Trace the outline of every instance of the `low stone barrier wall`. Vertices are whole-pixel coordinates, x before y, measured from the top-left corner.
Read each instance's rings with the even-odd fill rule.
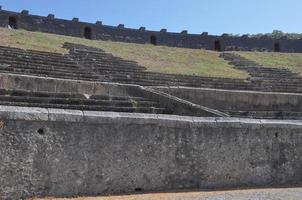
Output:
[[[136,85],[130,84],[123,84],[107,82],[102,82],[84,81],[63,79],[53,78],[45,78],[41,77],[24,75],[6,74],[0,74],[0,88],[14,90],[23,90],[35,92],[74,93],[84,94],[89,95],[122,96],[142,96],[160,103],[163,107],[167,108],[172,111],[173,114],[182,115],[196,116],[211,117],[215,117],[224,116],[224,115],[214,110],[199,106],[183,100],[163,95],[157,94],[156,91],[151,91],[144,87]]]
[[[23,197],[41,196],[39,197],[51,196],[62,197],[110,194],[139,191],[161,191],[183,189],[245,187],[302,184],[302,121],[294,121],[249,120],[226,118],[202,118],[178,116],[134,114],[99,112],[72,111],[51,109],[5,107],[0,105],[0,197],[4,199],[19,199]]]
[[[0,88],[10,89],[25,90],[29,90],[35,92],[44,92],[67,93],[78,93],[90,95],[106,95],[121,96],[128,95],[126,88],[128,87],[132,90],[138,87],[137,86],[125,85],[115,83],[95,82],[89,81],[73,80],[53,78],[46,78],[34,76],[12,74],[0,73]]]
[[[244,111],[247,110],[262,111],[260,110],[269,111],[273,110],[284,111],[302,111],[302,94],[288,93],[265,92],[249,91],[224,90],[218,89],[201,88],[179,87],[153,87],[153,88],[192,102],[196,104],[202,105],[211,108],[221,110],[240,110]]]

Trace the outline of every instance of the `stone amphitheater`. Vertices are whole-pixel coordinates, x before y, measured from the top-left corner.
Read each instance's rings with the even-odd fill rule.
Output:
[[[0,199],[21,199],[35,197],[59,197],[92,196],[114,194],[184,190],[239,188],[292,187],[302,185],[302,76],[286,68],[266,67],[232,52],[221,52],[220,57],[226,60],[236,69],[247,72],[251,77],[245,79],[209,77],[151,72],[134,61],[123,59],[98,48],[67,42],[62,46],[70,52],[65,54],[0,46],[0,195]]]

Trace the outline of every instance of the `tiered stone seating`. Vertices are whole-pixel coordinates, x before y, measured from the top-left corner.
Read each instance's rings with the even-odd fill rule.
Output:
[[[18,49],[16,48],[0,47],[0,72],[20,74],[34,75],[48,77],[62,78],[66,79],[85,80],[99,80],[100,76],[96,75],[80,66],[66,55],[36,51],[24,50]]]
[[[87,67],[101,75],[103,75],[108,79],[113,82],[123,83],[130,84],[136,84],[144,86],[180,86],[203,87],[209,87],[231,89],[253,89],[248,83],[243,80],[237,79],[217,78],[194,76],[182,75],[166,74],[150,72],[146,71],[145,67],[139,66],[136,62],[124,60],[119,58],[115,57],[111,54],[106,53],[100,49],[88,47],[82,45],[66,43],[64,47],[70,49],[70,56],[75,60],[82,65]]]
[[[9,73],[29,75],[78,80],[99,81],[105,81],[132,84],[136,84],[144,86],[169,86],[180,86],[203,87],[249,90],[254,89],[246,82],[239,79],[215,78],[194,76],[167,74],[148,72],[145,67],[140,66],[135,62],[121,59],[96,48],[87,47],[82,45],[69,44],[65,44],[65,47],[70,49],[70,54],[63,55],[61,54],[27,50],[23,50],[15,48],[4,47],[0,47],[0,72],[5,73]]]
[[[274,92],[302,92],[302,78],[296,74],[287,69],[269,68],[261,66],[254,62],[250,61],[232,53],[222,53],[221,56],[225,59],[229,61],[238,69],[246,71],[253,77],[246,81],[238,79],[218,78],[194,76],[156,73],[147,71],[145,67],[139,65],[135,62],[122,59],[114,56],[99,49],[76,44],[67,43],[63,46],[70,50],[70,54],[62,55],[63,54],[17,49],[18,48],[0,47],[0,72],[5,73],[9,73],[30,75],[68,79],[78,80],[99,81],[115,82],[119,83],[134,84],[145,86],[178,86],[201,87],[224,89],[245,90],[276,91]]]
[[[147,113],[168,114],[171,112],[164,108],[163,108],[156,102],[148,100],[142,97],[118,96],[110,96],[94,95],[87,98],[84,94],[61,93],[35,92],[24,91],[16,90],[12,90],[0,89],[0,105],[12,106],[33,107],[49,108],[68,109],[76,110],[99,111],[126,112]]]
[[[273,68],[263,67],[256,63],[239,56],[232,53],[222,53],[221,56],[232,64],[238,69],[246,71],[253,77],[248,81],[238,79],[218,78],[204,77],[183,75],[165,74],[150,72],[146,71],[145,67],[139,66],[136,62],[121,59],[99,49],[75,44],[66,43],[64,47],[70,49],[70,54],[62,55],[62,54],[25,50],[14,48],[4,47],[0,47],[0,72],[41,76],[77,80],[100,81],[105,81],[132,84],[136,84],[144,86],[178,86],[201,87],[242,90],[253,90],[283,92],[302,92],[302,77],[294,73],[287,69]]]
[[[247,71],[251,76],[250,81],[245,81],[238,79],[217,78],[157,73],[147,71],[145,67],[139,65],[135,62],[122,59],[105,52],[100,49],[74,44],[67,43],[63,46],[71,52],[65,55],[54,53],[16,49],[18,48],[0,47],[0,73],[9,73],[78,80],[117,82],[118,83],[135,84],[145,86],[179,86],[202,87],[242,90],[253,90],[291,92],[302,92],[302,79],[299,75],[294,73],[287,69],[271,68],[264,67],[232,53],[222,53],[221,56],[225,59],[229,61],[238,69]],[[125,112],[160,113],[170,114],[174,112],[162,107],[159,103],[147,99],[143,97],[115,96],[106,96],[96,95],[86,98],[84,94],[35,92],[0,89],[0,105],[52,108],[83,110]],[[220,110],[234,117],[241,117],[263,119],[302,119],[302,112],[296,111],[281,111],[249,110],[245,111],[235,110]]]
[[[247,71],[251,76],[251,84],[255,86],[254,88],[258,88],[263,91],[283,92],[287,92],[302,93],[302,77],[286,68],[279,68],[265,67],[247,59],[239,55],[232,53],[222,53],[221,56],[222,57],[230,62],[230,64],[234,65],[236,69]]]

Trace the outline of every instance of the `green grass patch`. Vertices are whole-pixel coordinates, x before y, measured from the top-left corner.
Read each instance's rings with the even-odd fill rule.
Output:
[[[293,72],[300,73],[298,74],[302,75],[302,53],[286,53],[266,52],[234,52],[248,59],[256,62],[264,66],[268,67],[287,68],[291,70]]]
[[[11,30],[0,28],[0,45],[35,50],[60,53],[68,53],[66,49],[62,48],[62,45],[66,42],[76,43],[99,48],[111,53],[115,56],[130,60],[133,60],[146,67],[148,71],[176,74],[195,75],[213,77],[240,78],[243,79],[249,76],[246,72],[234,69],[227,61],[219,57],[219,53],[213,51],[199,50],[158,46],[127,43],[104,41],[88,40],[79,38],[36,32],[30,32],[22,30]]]

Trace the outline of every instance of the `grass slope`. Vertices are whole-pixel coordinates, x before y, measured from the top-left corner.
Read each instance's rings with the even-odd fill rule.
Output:
[[[302,76],[302,53],[282,53],[262,52],[235,52],[238,54],[250,60],[252,60],[267,67],[287,68],[294,72],[298,73]]]
[[[141,65],[146,67],[150,71],[165,73],[195,75],[215,77],[242,78],[246,78],[249,76],[246,72],[234,69],[226,61],[219,57],[219,53],[211,51],[176,48],[161,46],[145,45],[128,43],[88,40],[79,38],[34,32],[30,32],[22,30],[11,30],[0,28],[0,45],[20,48],[60,53],[67,53],[67,50],[62,48],[63,42],[69,42],[76,43],[99,48],[111,53],[116,56],[126,59],[137,61]]]

